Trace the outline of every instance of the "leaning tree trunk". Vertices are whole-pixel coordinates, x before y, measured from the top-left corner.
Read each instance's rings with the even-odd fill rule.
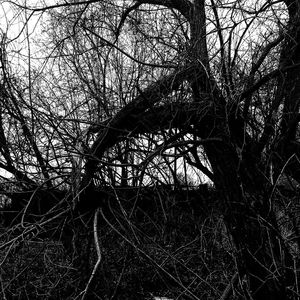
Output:
[[[293,0],[284,0],[285,3],[288,9],[289,21],[286,27],[286,33],[285,33],[280,56],[279,68],[281,72],[277,80],[277,90],[274,105],[279,106],[279,104],[283,104],[283,110],[280,125],[280,135],[274,147],[273,156],[273,160],[275,172],[275,177],[279,175],[283,171],[287,173],[299,182],[300,180],[299,162],[300,150],[300,145],[298,141],[299,128],[300,88],[300,5],[299,1]]]
[[[247,275],[251,297],[256,300],[277,299],[287,299],[287,294],[288,278],[286,272],[286,266],[291,263],[291,258],[288,252],[284,258],[282,255],[282,251],[278,235],[276,221],[268,201],[264,195],[263,190],[254,191],[252,187],[249,189],[243,183],[241,172],[241,162],[238,157],[235,150],[225,137],[222,142],[207,145],[206,150],[210,160],[214,174],[216,186],[223,198],[222,203],[225,223],[235,243],[237,254],[237,259],[240,276]],[[260,179],[259,173],[254,166],[249,166],[248,172],[255,172],[252,177]]]
[[[77,270],[78,278],[76,289],[77,294],[81,295],[86,291],[86,297],[89,297],[90,293],[95,290],[97,281],[93,280],[86,289],[87,285],[93,273],[93,269],[96,261],[97,260],[95,247],[93,221],[96,211],[97,205],[100,207],[99,201],[102,200],[101,195],[95,191],[93,184],[92,183],[83,188],[80,185],[78,193],[79,194],[77,202],[73,209],[70,209],[62,234],[61,239],[65,249],[72,262],[72,266]]]

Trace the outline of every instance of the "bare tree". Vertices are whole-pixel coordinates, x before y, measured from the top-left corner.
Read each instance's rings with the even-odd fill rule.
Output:
[[[297,299],[298,274],[295,270],[295,256],[282,236],[282,227],[277,214],[287,199],[278,187],[283,177],[299,184],[299,152],[298,131],[300,95],[299,90],[299,28],[300,4],[296,1],[267,1],[255,4],[251,1],[153,0],[131,2],[123,1],[83,1],[36,7],[12,3],[20,11],[26,12],[27,22],[36,15],[48,16],[42,25],[46,34],[43,51],[49,49],[44,64],[29,65],[29,82],[14,76],[7,59],[7,42],[4,34],[2,40],[1,124],[0,133],[1,168],[13,175],[15,192],[8,191],[6,182],[2,184],[2,191],[13,199],[22,191],[27,206],[36,198],[38,203],[47,194],[53,202],[48,216],[49,206],[42,204],[42,221],[51,220],[51,213],[57,209],[67,220],[62,231],[65,242],[76,257],[75,263],[88,275],[86,257],[91,251],[95,222],[99,214],[107,221],[104,211],[108,204],[106,194],[119,187],[142,187],[159,182],[176,185],[179,181],[178,174],[210,179],[219,195],[218,205],[222,210],[224,221],[234,243],[239,277],[247,282],[243,296],[252,299]],[[298,232],[297,220],[290,218],[294,233]],[[292,198],[288,198],[294,208],[297,197],[295,188]],[[293,242],[299,248],[299,235]]]

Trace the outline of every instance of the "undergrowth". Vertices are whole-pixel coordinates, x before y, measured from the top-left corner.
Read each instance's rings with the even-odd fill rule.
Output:
[[[209,207],[204,214],[196,215],[192,205],[174,205],[174,198],[172,203],[167,203],[162,210],[158,207],[147,212],[137,208],[135,213],[131,215],[121,210],[112,211],[109,217],[104,215],[100,218],[98,226],[98,236],[102,256],[100,266],[97,271],[94,287],[88,299],[154,299],[154,296],[167,297],[173,299],[219,299],[231,280],[235,272],[234,249],[226,232],[225,227],[219,214]],[[17,246],[3,248],[0,253],[1,263],[1,294],[3,299],[81,299],[82,294],[78,288],[81,276],[72,265],[72,259],[66,253],[61,242],[36,238],[25,239]],[[8,238],[7,230],[2,229],[1,244],[7,242]]]

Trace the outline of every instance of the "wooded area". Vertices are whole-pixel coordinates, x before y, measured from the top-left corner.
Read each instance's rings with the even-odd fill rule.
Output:
[[[300,2],[295,0],[232,1],[228,0],[103,0],[77,1],[59,2],[0,1],[5,22],[1,23],[0,131],[1,255],[1,294],[4,299],[98,299],[152,299],[156,294],[174,299],[300,299],[299,281],[300,147],[298,124],[300,120]],[[30,286],[24,274],[42,271],[34,264],[39,254],[52,258],[52,270],[42,274],[48,289]],[[55,273],[62,277],[56,282]],[[17,273],[8,275],[13,268]]]

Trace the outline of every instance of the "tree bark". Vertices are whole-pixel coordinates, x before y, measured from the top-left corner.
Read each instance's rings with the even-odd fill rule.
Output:
[[[282,257],[281,246],[277,228],[276,221],[268,200],[261,190],[254,191],[251,186],[252,193],[244,186],[239,174],[240,162],[236,152],[230,143],[224,141],[218,143],[206,145],[206,151],[209,157],[214,173],[216,187],[222,196],[222,203],[225,223],[234,240],[237,252],[237,259],[240,276],[247,275],[252,298],[256,300],[275,299],[288,299],[287,286],[287,268],[291,263],[291,258],[289,253],[285,253],[286,257]],[[259,176],[259,171],[252,177]],[[255,171],[252,167],[251,172]]]

